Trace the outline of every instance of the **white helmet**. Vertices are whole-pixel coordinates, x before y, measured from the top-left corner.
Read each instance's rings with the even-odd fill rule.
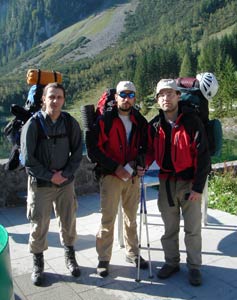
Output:
[[[219,87],[218,82],[215,76],[211,73],[205,72],[206,73],[201,73],[196,75],[197,80],[198,79],[200,87],[200,89],[203,95],[207,100],[211,100],[216,94],[218,90]]]

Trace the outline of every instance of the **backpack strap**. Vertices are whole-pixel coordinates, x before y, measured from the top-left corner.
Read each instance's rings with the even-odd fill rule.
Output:
[[[66,112],[61,112],[61,114],[63,118],[65,123],[66,133],[69,139],[69,144],[71,151],[72,149],[72,144],[73,146],[72,139],[72,128],[73,124],[72,123],[72,118],[70,114]]]
[[[113,110],[108,110],[104,112],[103,117],[105,134],[108,135],[112,126],[113,120],[115,118],[116,114],[116,110],[112,109]]]
[[[36,115],[34,117],[36,121],[38,129],[38,137],[37,144],[39,144],[41,139],[54,139],[68,137],[69,139],[69,145],[71,150],[72,148],[72,120],[70,114],[66,112],[61,112],[61,114],[64,120],[66,132],[62,134],[54,135],[49,135],[48,132],[47,127],[46,127],[44,118],[41,111],[38,111]]]
[[[57,82],[57,75],[56,71],[53,70],[54,77],[54,81]]]
[[[37,85],[40,84],[41,76],[41,71],[42,70],[38,69],[38,76]]]

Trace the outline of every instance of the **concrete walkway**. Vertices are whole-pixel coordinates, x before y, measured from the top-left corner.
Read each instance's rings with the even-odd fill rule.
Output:
[[[115,238],[110,275],[106,278],[101,278],[96,275],[97,255],[95,249],[95,237],[100,221],[100,206],[98,193],[82,196],[78,199],[79,206],[77,218],[78,240],[76,246],[78,261],[81,267],[81,278],[72,278],[65,267],[64,260],[64,252],[59,241],[56,219],[52,216],[48,238],[49,248],[45,253],[45,269],[46,283],[41,287],[36,287],[31,284],[32,258],[27,249],[29,226],[26,217],[26,206],[0,208],[0,223],[5,227],[9,234],[10,254],[14,285],[15,300],[92,300],[96,299],[111,300],[121,299],[132,300],[165,299],[237,300],[237,217],[220,211],[208,209],[208,224],[203,229],[203,266],[202,270],[203,278],[203,285],[199,287],[190,286],[187,279],[187,270],[185,264],[186,257],[183,239],[184,235],[182,226],[180,234],[181,271],[168,280],[161,280],[156,277],[157,270],[163,265],[164,259],[160,239],[164,229],[156,203],[156,190],[148,187],[147,194],[147,200],[148,221],[151,250],[152,270],[154,275],[154,279],[149,279],[147,270],[141,270],[141,282],[136,282],[136,269],[130,264],[125,262],[125,254],[124,249],[119,249],[117,235],[117,224],[115,228]],[[143,258],[148,258],[145,226],[143,226],[142,253]]]

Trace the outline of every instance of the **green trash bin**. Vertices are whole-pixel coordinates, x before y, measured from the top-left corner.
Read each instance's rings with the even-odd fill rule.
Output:
[[[8,240],[8,234],[4,227],[0,224],[0,299],[3,300],[14,300],[13,284],[12,277],[10,259],[9,247]]]

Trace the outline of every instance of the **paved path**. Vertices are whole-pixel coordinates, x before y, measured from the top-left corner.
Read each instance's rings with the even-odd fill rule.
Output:
[[[96,275],[97,255],[95,249],[95,237],[100,219],[99,206],[99,194],[93,194],[79,197],[78,219],[77,217],[78,239],[76,246],[78,261],[81,267],[82,276],[75,279],[70,276],[64,264],[64,253],[59,241],[56,220],[52,215],[48,238],[49,248],[45,253],[45,262],[47,281],[43,287],[36,287],[31,284],[30,278],[32,267],[32,257],[27,251],[27,246],[29,226],[25,214],[25,207],[0,208],[0,222],[8,231],[15,297],[16,300],[92,300],[96,299],[111,300],[136,300],[165,299],[236,300],[237,292],[237,217],[217,210],[208,210],[208,225],[203,228],[203,285],[199,287],[190,286],[187,279],[187,270],[185,264],[186,255],[183,239],[183,225],[180,233],[181,271],[168,280],[161,280],[156,277],[157,270],[162,264],[164,260],[160,240],[164,228],[156,204],[156,189],[148,188],[148,199],[147,204],[152,266],[154,277],[151,281],[148,277],[148,270],[141,270],[141,282],[135,282],[136,274],[136,269],[125,261],[124,249],[118,248],[117,231],[117,225],[115,229],[115,240],[110,275],[106,278],[101,278]],[[147,258],[145,226],[143,226],[142,256]]]

